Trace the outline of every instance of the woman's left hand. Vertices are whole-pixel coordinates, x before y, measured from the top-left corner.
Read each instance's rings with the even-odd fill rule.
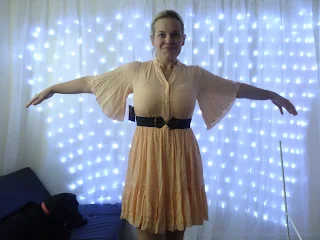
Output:
[[[279,109],[282,115],[283,115],[283,109],[281,108],[284,108],[291,114],[295,116],[298,114],[294,106],[288,99],[284,98],[276,93],[273,93],[272,96],[271,100]]]

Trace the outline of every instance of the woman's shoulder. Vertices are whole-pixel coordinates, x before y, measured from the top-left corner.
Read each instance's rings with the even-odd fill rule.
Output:
[[[188,74],[192,75],[197,74],[199,74],[200,73],[201,69],[198,65],[192,65],[194,64],[189,65],[186,63],[184,63],[180,62],[180,66],[183,71],[188,72]]]
[[[143,61],[145,62],[139,61],[133,61],[126,64],[126,65],[137,68],[142,68],[152,65],[152,60],[148,61]]]
[[[123,64],[118,67],[119,71],[120,70],[136,71],[142,69],[145,64],[146,66],[146,62],[134,61],[130,62],[128,62]]]

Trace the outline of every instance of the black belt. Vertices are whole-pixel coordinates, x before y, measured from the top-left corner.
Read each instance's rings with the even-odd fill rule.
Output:
[[[192,119],[178,119],[172,118],[168,121],[166,121],[162,118],[164,117],[142,117],[136,116],[137,124],[137,126],[154,127],[161,128],[165,125],[166,125],[171,129],[185,129],[190,128],[190,124]]]

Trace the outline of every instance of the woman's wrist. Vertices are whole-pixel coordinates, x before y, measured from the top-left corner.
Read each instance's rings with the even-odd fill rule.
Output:
[[[53,85],[48,88],[48,90],[51,92],[49,93],[54,93],[52,94],[56,93],[55,86],[57,85]]]
[[[268,91],[269,98],[272,102],[274,100],[277,94],[276,93],[272,91]]]

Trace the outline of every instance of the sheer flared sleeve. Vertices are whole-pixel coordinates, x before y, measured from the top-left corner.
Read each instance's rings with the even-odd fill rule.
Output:
[[[134,74],[137,70],[138,62],[132,62],[119,67],[112,71],[102,74],[95,76],[89,76],[85,77],[86,81],[87,81],[92,92],[95,96],[97,101],[102,109],[103,113],[110,118],[115,120],[122,121],[124,120],[125,113],[126,107],[126,100],[129,94],[133,93],[133,84]]]
[[[199,92],[197,98],[202,115],[208,130],[212,128],[225,116],[232,106],[236,98],[238,91],[240,87],[241,83],[225,79],[213,74],[210,72],[200,67],[199,68]]]

